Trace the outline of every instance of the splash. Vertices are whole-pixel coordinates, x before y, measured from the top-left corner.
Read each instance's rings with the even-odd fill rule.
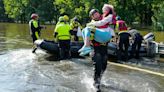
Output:
[[[94,82],[92,77],[90,76],[85,72],[84,71],[82,75],[83,75],[81,82],[81,83],[85,85],[86,88],[86,92],[96,92],[96,89],[93,85]]]

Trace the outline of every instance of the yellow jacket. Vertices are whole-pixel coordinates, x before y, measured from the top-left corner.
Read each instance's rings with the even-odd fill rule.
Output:
[[[70,32],[71,28],[69,24],[64,22],[59,23],[57,24],[55,29],[54,32],[58,33],[57,38],[59,40],[69,40],[71,37]]]

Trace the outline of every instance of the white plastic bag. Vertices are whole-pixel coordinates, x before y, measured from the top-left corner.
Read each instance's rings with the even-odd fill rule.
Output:
[[[78,26],[77,34],[75,34],[79,37],[82,36],[81,28],[79,27]]]

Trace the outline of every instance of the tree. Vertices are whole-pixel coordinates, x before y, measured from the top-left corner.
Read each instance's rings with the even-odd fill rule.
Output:
[[[85,24],[90,20],[89,15],[89,11],[94,8],[96,8],[100,10],[101,13],[102,9],[102,6],[106,3],[112,4],[114,6],[117,13],[117,15],[122,16],[120,17],[128,23],[126,24],[131,24],[136,21],[140,23],[142,27],[143,26],[148,26],[152,25],[152,20],[153,22],[153,24],[158,22],[163,25],[163,0],[3,0],[4,6],[4,8],[3,9],[3,4],[1,3],[0,4],[0,8],[1,14],[0,16],[7,16],[17,21],[25,21],[27,22],[29,20],[32,13],[38,13],[42,21],[45,22],[49,21],[51,23],[55,18],[55,21],[57,21],[59,16],[63,15],[67,15],[71,18],[74,18],[72,17],[77,16],[80,20],[81,23]],[[5,14],[3,14],[4,10],[5,7]],[[0,0],[0,2],[3,2],[2,1],[2,0]]]
[[[28,3],[28,0],[3,0],[6,13],[10,18],[15,18],[13,19],[18,20],[25,21],[25,12],[24,12]]]
[[[8,21],[8,18],[6,14],[5,13],[4,5],[2,0],[0,0],[0,21]]]
[[[161,0],[158,0],[154,3],[158,3],[158,6],[157,4],[155,4],[153,5],[154,15],[152,17],[153,24],[153,28],[156,30],[163,30],[164,32],[164,7],[163,9],[164,5],[164,2],[160,1],[162,2],[159,1]],[[159,4],[158,2],[159,2],[161,3]]]
[[[29,20],[31,14],[34,13],[38,13],[40,17],[41,21],[46,22],[47,21],[51,22],[54,18],[54,16],[56,12],[55,13],[55,8],[53,4],[53,0],[29,0],[29,2],[27,6],[28,6],[26,10],[27,13],[28,11],[27,19]]]
[[[45,21],[43,22],[47,21],[51,21],[54,17],[55,12],[54,9],[53,0],[4,0],[4,2],[6,13],[9,17],[15,19],[17,21],[21,20],[19,21],[24,22],[30,19],[30,15],[33,13],[38,13],[40,16],[41,20]]]
[[[59,15],[58,16],[66,14],[67,15],[71,18],[73,18],[75,16],[79,17],[82,21],[82,22],[86,22],[88,19],[88,12],[90,8],[91,4],[92,3],[87,0],[54,0],[54,4],[57,10]],[[84,20],[81,19],[83,18]]]

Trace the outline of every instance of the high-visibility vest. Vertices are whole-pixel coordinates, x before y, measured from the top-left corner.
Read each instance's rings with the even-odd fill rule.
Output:
[[[37,20],[32,19],[32,20],[29,21],[29,25],[30,33],[31,35],[35,35],[38,40],[40,33],[39,25]]]
[[[70,33],[71,28],[69,24],[67,23],[62,22],[60,23],[57,25],[56,24],[55,33],[56,31],[58,33],[57,38],[58,36],[58,40],[69,40],[71,36]]]

